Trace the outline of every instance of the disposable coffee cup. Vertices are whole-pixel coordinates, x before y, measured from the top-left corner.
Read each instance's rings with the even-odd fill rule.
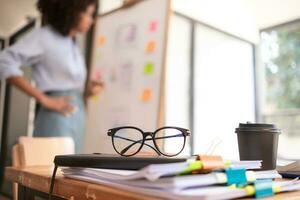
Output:
[[[240,160],[262,160],[262,170],[271,170],[276,168],[277,153],[278,145],[278,139],[281,132],[276,126],[272,124],[268,124],[250,123],[249,122],[245,124],[240,123],[238,129],[237,127],[235,131],[237,134]]]

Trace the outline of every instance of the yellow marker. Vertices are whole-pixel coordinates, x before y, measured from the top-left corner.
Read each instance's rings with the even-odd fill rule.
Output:
[[[229,168],[231,165],[231,161],[230,160],[226,160],[224,161],[225,167],[225,168]]]
[[[147,53],[153,53],[155,51],[156,47],[156,42],[155,41],[151,41],[147,43],[146,48],[147,49],[145,49]]]
[[[251,196],[255,194],[255,187],[251,185],[249,185],[245,187],[246,193],[248,196]]]
[[[237,185],[235,184],[230,184],[232,185],[228,186],[230,189],[237,189]]]
[[[272,188],[274,193],[280,193],[281,191],[281,190],[280,186],[276,185],[278,186],[273,186],[273,188]]]
[[[183,175],[192,173],[194,171],[201,170],[203,167],[203,162],[201,161],[198,160],[194,161],[190,163],[189,164],[187,168],[178,174],[179,175]]]

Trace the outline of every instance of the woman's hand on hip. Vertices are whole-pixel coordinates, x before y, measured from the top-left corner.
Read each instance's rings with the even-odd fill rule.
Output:
[[[27,94],[33,97],[44,107],[50,110],[52,110],[63,114],[67,116],[75,112],[76,112],[76,107],[72,106],[70,103],[71,97],[54,97],[45,95],[45,94],[36,88],[33,87],[24,77],[20,76],[15,76],[17,77],[12,77],[8,79],[9,83],[15,86]]]
[[[71,97],[55,97],[44,95],[40,102],[42,106],[50,110],[55,111],[61,113],[65,115],[67,115],[74,112],[75,108],[75,107],[70,104]]]

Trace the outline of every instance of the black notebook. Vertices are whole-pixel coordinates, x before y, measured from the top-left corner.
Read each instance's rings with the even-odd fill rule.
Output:
[[[282,176],[284,178],[300,178],[300,171],[296,171],[292,172],[279,172]]]
[[[180,158],[158,157],[141,156],[125,157],[117,155],[107,154],[75,154],[73,155],[59,155],[55,156],[54,163],[56,166],[65,167],[80,167],[93,168],[114,169],[118,169],[137,170],[147,166],[151,164],[157,164],[168,163],[183,162],[187,161],[187,158]]]

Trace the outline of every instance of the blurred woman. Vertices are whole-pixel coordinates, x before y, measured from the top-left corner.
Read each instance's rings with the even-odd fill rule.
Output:
[[[40,106],[35,122],[35,126],[33,135],[37,137],[65,136],[69,136],[73,138],[75,142],[75,149],[78,154],[82,149],[82,142],[84,138],[85,112],[83,97],[87,75],[85,62],[75,38],[78,33],[86,33],[93,23],[97,5],[97,0],[38,0],[37,7],[42,16],[43,26],[36,29],[26,36],[16,44],[7,49],[0,54],[0,78],[4,79],[30,96],[36,99]],[[23,77],[23,73],[21,69],[24,66],[31,66],[36,87],[34,87]],[[102,83],[93,82],[87,85],[87,95],[96,95],[102,90]]]

